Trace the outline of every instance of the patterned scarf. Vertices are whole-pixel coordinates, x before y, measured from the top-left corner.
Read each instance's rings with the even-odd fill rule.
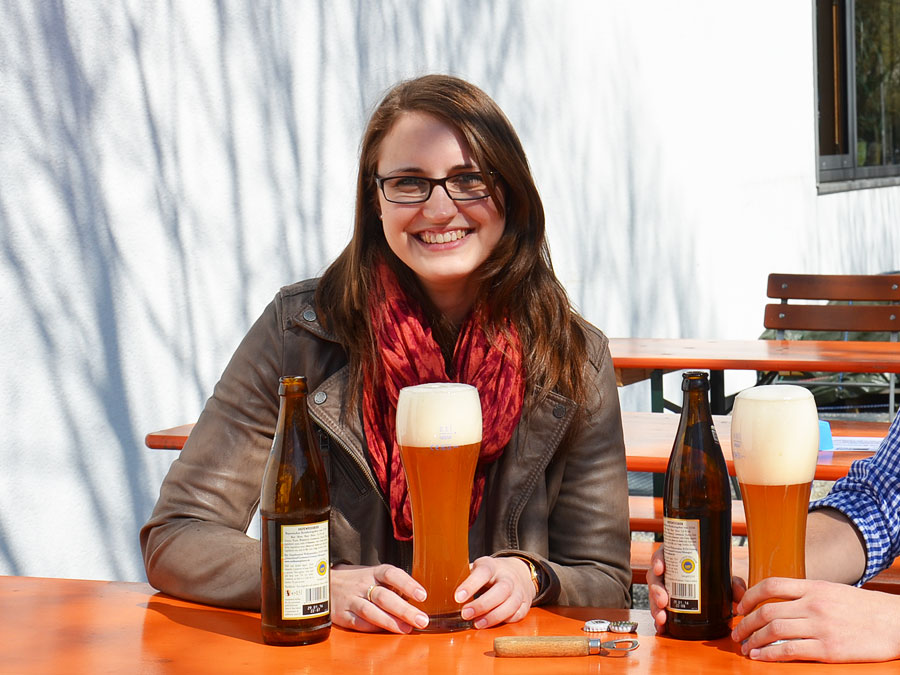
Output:
[[[483,422],[483,437],[473,485],[469,523],[474,522],[482,502],[487,466],[500,457],[520,418],[524,399],[524,381],[521,343],[513,326],[509,325],[509,336],[499,335],[490,343],[482,327],[483,311],[475,309],[463,323],[454,349],[452,364],[456,377],[452,381],[446,371],[444,358],[420,307],[408,297],[387,265],[381,262],[375,268],[372,293],[377,300],[370,309],[379,360],[376,369],[378,381],[372,382],[367,372],[363,395],[364,430],[375,475],[389,502],[395,539],[409,541],[412,537],[411,508],[407,485],[395,432],[397,399],[401,388],[431,382],[462,382],[476,387],[480,394]]]

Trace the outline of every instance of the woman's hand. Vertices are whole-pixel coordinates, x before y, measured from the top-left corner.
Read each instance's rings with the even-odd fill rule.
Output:
[[[376,632],[382,630],[398,633],[409,633],[415,628],[425,628],[428,623],[428,616],[405,599],[409,597],[422,602],[426,596],[426,590],[408,574],[395,566],[383,564],[375,567],[367,567],[347,565],[335,565],[331,571],[331,616],[335,625],[362,632]]]
[[[649,605],[651,614],[655,622],[657,633],[664,634],[667,615],[666,608],[668,604],[668,594],[665,586],[664,577],[665,570],[664,549],[662,544],[652,555],[647,575]],[[743,597],[746,591],[746,584],[741,576],[735,575],[732,579],[732,590],[734,602],[739,602]],[[740,565],[741,569],[734,571],[746,574],[744,567]]]
[[[900,657],[900,597],[831,582],[780,578],[768,578],[749,589],[737,607],[738,614],[747,614],[733,630],[732,639],[742,643],[741,652],[752,659],[766,661],[811,660],[830,662],[882,661]],[[785,600],[762,604],[765,600]],[[780,644],[771,644],[778,640],[787,640]]]
[[[474,627],[480,629],[506,622],[518,622],[527,615],[536,593],[529,566],[524,560],[516,557],[491,557],[485,556],[475,560],[471,567],[470,575],[466,579],[456,590],[454,597],[457,602],[464,603],[461,611],[463,619],[474,621]],[[482,595],[472,599],[480,590]]]

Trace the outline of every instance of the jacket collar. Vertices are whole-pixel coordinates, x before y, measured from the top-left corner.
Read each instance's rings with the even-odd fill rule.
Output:
[[[337,336],[322,325],[315,303],[315,290],[318,284],[318,279],[310,279],[281,288],[282,306],[283,310],[282,319],[284,330],[290,330],[294,328],[301,328],[310,332],[322,339],[332,342],[338,342]]]

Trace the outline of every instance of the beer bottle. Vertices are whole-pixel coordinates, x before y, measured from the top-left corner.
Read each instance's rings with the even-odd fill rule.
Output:
[[[260,510],[262,524],[261,543],[261,614],[263,639],[268,644],[291,645],[311,644],[326,639],[330,633],[329,498],[327,481],[322,459],[312,433],[306,403],[307,387],[305,377],[281,377],[279,383],[280,407],[272,446],[265,470],[261,489]]]
[[[683,375],[682,389],[684,393],[680,423],[666,471],[664,489],[664,519],[665,583],[669,598],[666,625],[670,635],[679,639],[710,639],[729,634],[732,612],[731,569],[731,491],[726,465],[712,420],[708,396],[709,376],[704,372],[688,372]]]

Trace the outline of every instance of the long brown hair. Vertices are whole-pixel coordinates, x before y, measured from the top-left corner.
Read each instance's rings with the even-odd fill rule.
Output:
[[[544,211],[523,148],[512,126],[497,104],[478,87],[456,77],[434,74],[402,82],[390,90],[373,113],[362,139],[357,186],[354,232],[351,241],[324,274],[318,286],[316,300],[329,329],[346,345],[350,363],[350,407],[357,402],[366,370],[378,362],[369,309],[369,287],[375,260],[382,259],[390,266],[408,293],[421,303],[443,350],[456,333],[430,302],[413,272],[392,253],[385,239],[379,215],[375,176],[381,142],[401,115],[410,112],[428,113],[458,130],[466,140],[477,166],[487,175],[492,199],[505,218],[505,230],[498,244],[476,273],[480,279],[478,301],[487,308],[489,336],[502,329],[501,318],[509,318],[522,340],[526,382],[526,410],[552,389],[582,404],[585,398],[584,366],[586,359],[586,339],[564,290],[554,274],[545,235]]]

